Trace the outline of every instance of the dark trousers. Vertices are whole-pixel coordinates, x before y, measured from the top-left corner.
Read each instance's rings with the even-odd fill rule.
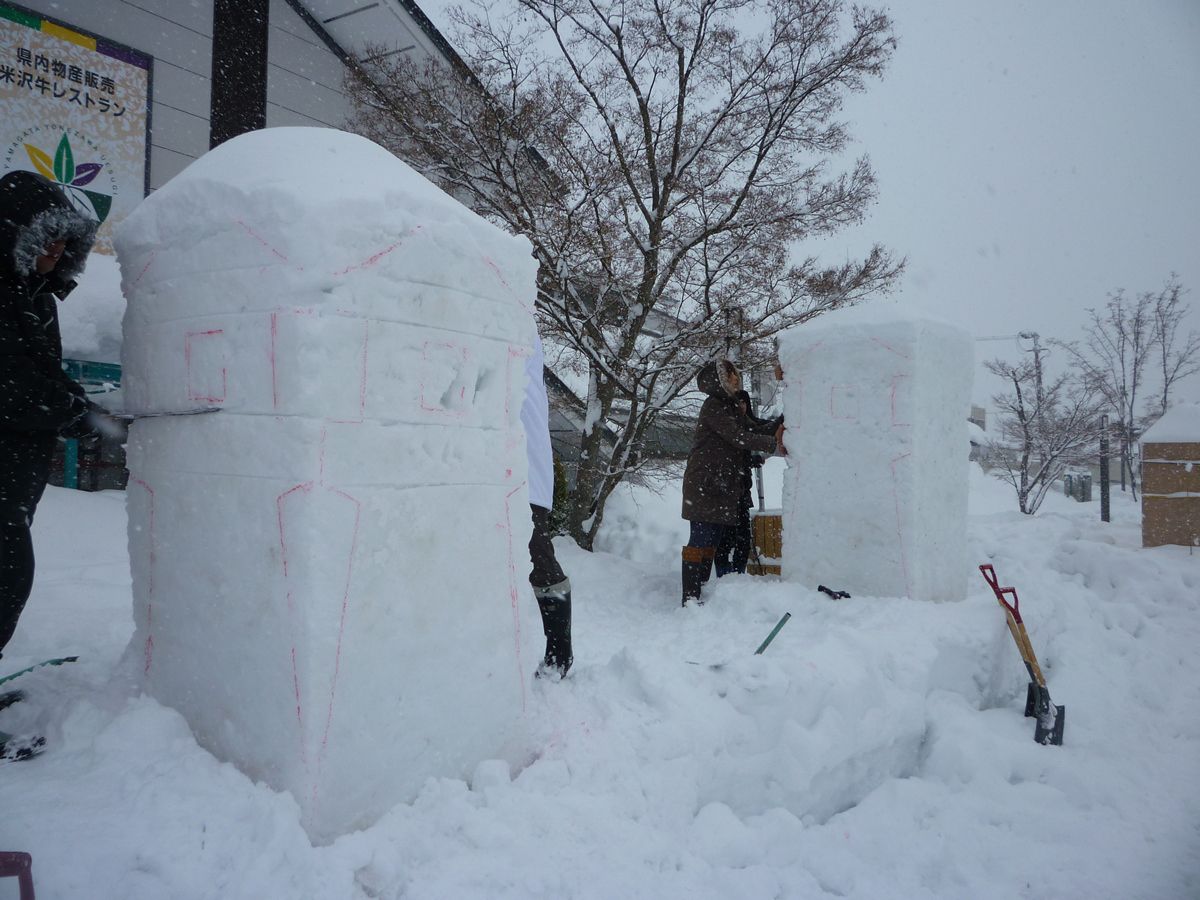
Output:
[[[700,522],[692,521],[690,525],[689,544],[682,548],[682,603],[686,606],[689,600],[700,601],[702,585],[708,581],[712,570],[712,565],[717,549],[728,526],[718,523]]]
[[[532,504],[533,532],[529,544],[529,549],[532,567],[529,579],[531,585],[536,588],[549,587],[560,583],[567,578],[557,561],[550,533],[550,522],[551,510]]]
[[[31,593],[34,577],[34,555],[30,529],[28,525],[0,525],[0,653],[6,645],[15,631],[19,617]]]
[[[697,522],[693,521],[690,525],[689,545],[693,547],[706,548],[716,548],[720,545],[726,530],[731,527],[720,523]]]
[[[750,512],[749,507],[740,507],[737,524],[726,529],[718,546],[715,561],[715,569],[718,577],[731,573],[745,574],[753,542],[753,536]]]

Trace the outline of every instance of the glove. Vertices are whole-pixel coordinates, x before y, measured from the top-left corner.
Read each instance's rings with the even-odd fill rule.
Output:
[[[80,414],[60,430],[60,436],[70,439],[83,440],[98,439],[102,436],[124,441],[127,435],[127,427],[107,413],[103,408],[89,401],[81,401],[83,408]]]
[[[74,394],[68,412],[70,416],[69,421],[59,429],[59,434],[62,438],[79,440],[88,438],[94,434],[95,430],[88,421],[88,415],[90,411],[90,403],[80,396]]]
[[[124,443],[128,436],[128,422],[116,418],[101,406],[89,403],[90,408],[85,417],[98,435]]]

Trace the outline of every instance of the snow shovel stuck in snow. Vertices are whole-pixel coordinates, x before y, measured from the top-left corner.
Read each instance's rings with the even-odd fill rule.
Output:
[[[978,567],[1006,612],[1007,624],[1029,673],[1031,680],[1028,686],[1025,716],[1036,718],[1035,741],[1040,744],[1062,745],[1065,719],[1065,707],[1055,705],[1051,700],[1046,682],[1033,650],[1019,610],[1019,600],[1014,587],[1000,587],[993,565],[985,564]],[[1004,597],[1011,594],[1011,605]]]

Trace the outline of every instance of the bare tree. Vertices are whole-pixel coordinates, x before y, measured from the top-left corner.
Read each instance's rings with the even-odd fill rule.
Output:
[[[1105,407],[1110,410],[1118,433],[1123,471],[1129,474],[1133,497],[1137,497],[1137,482],[1133,456],[1140,430],[1140,405],[1143,401],[1145,369],[1154,348],[1153,299],[1146,293],[1133,300],[1120,290],[1110,296],[1103,313],[1091,308],[1083,342],[1057,342],[1067,351],[1085,383],[1103,399]]]
[[[1000,441],[989,441],[986,451],[989,464],[999,470],[1001,478],[1014,487],[1021,512],[1030,515],[1036,513],[1048,491],[1070,466],[1091,460],[1099,436],[1101,403],[1090,383],[1066,373],[1039,388],[1037,366],[1032,360],[1015,365],[995,358],[984,365],[987,369],[1010,384],[1012,389],[991,399],[1000,413]]]
[[[1200,335],[1193,331],[1183,337],[1178,333],[1189,308],[1182,299],[1185,292],[1177,276],[1172,275],[1163,289],[1154,297],[1152,315],[1153,324],[1154,364],[1160,390],[1154,399],[1152,414],[1155,420],[1169,409],[1169,393],[1176,383],[1200,371]]]
[[[889,19],[881,12],[845,7],[841,0],[659,0],[634,4],[611,0],[513,0],[511,14],[499,14],[487,3],[455,11],[452,38],[464,64],[457,78],[436,63],[421,66],[395,55],[362,64],[350,83],[360,131],[398,153],[434,181],[495,222],[530,239],[539,265],[538,314],[543,333],[572,349],[589,382],[581,461],[569,517],[569,533],[590,549],[611,490],[643,463],[646,434],[709,358],[740,352],[751,362],[770,355],[770,338],[779,331],[892,286],[902,266],[876,245],[865,258],[831,268],[792,254],[797,242],[860,221],[875,195],[874,177],[865,157],[843,172],[829,172],[831,161],[847,146],[847,128],[837,118],[844,96],[882,72],[895,46]],[[615,448],[603,443],[606,426],[616,431]]]
[[[1141,433],[1167,409],[1170,392],[1177,382],[1200,370],[1200,337],[1194,331],[1181,339],[1178,330],[1189,308],[1182,301],[1184,290],[1173,275],[1161,292],[1145,292],[1132,299],[1121,289],[1111,295],[1103,311],[1090,310],[1083,342],[1054,342],[1066,349],[1082,377],[1105,402],[1105,407],[1112,412],[1119,441],[1123,472],[1129,474],[1133,497],[1137,498],[1137,472],[1134,462],[1134,452]]]

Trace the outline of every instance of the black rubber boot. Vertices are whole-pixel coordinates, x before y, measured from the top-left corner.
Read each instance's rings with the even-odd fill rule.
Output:
[[[541,669],[548,673],[560,678],[566,675],[573,662],[571,627],[571,586],[568,578],[559,583],[546,587],[534,589],[542,619],[544,633],[546,637],[546,649]]]
[[[703,585],[708,581],[711,571],[713,559],[713,548],[700,548],[687,545],[682,548],[682,605],[686,607],[689,601],[694,601],[698,604],[702,604],[701,594]]]
[[[37,735],[28,735],[16,736],[0,731],[0,761],[21,761],[33,758],[43,752],[45,745],[45,738]]]

